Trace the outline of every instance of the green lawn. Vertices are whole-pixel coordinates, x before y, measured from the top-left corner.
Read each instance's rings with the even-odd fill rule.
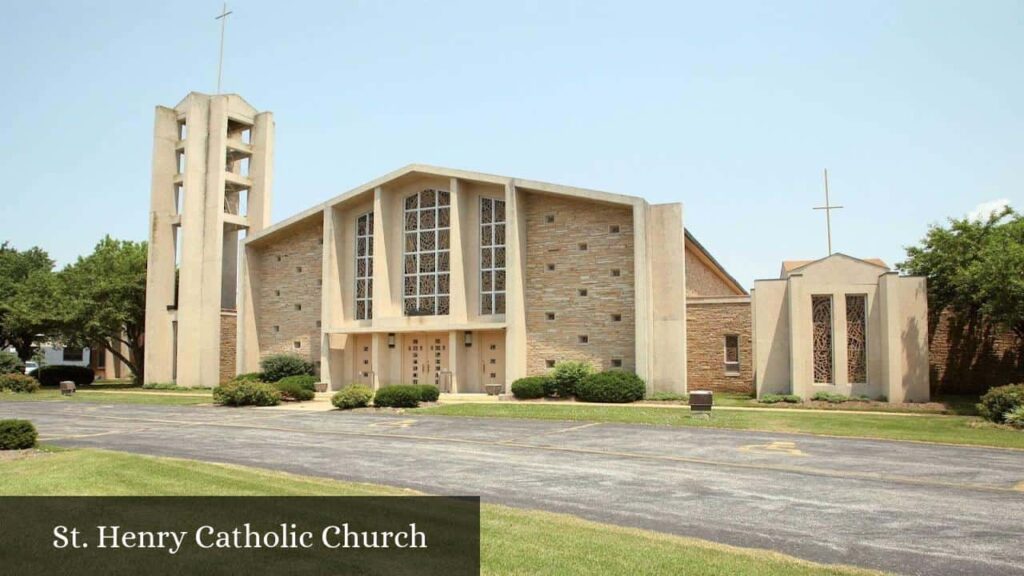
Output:
[[[1024,449],[1024,432],[992,424],[976,417],[932,415],[899,416],[895,415],[834,413],[829,411],[797,412],[757,410],[717,410],[707,419],[693,417],[687,407],[602,406],[525,402],[503,402],[505,403],[453,404],[417,409],[418,414],[454,416],[520,418],[625,423],[755,430],[947,443]]]
[[[871,402],[851,401],[834,404],[822,402],[789,403],[781,402],[771,404],[758,402],[751,394],[735,393],[716,393],[714,395],[714,404],[718,406],[787,409],[800,409],[858,411],[870,412],[944,414],[965,415],[977,415],[976,405],[978,401],[978,396],[958,395],[944,395],[933,398],[931,402],[921,403],[892,404],[880,402]],[[686,405],[687,401],[666,401],[662,404],[673,405]]]
[[[481,574],[523,575],[606,574],[610,575],[669,574],[786,576],[797,575],[867,575],[875,572],[811,563],[776,553],[736,548],[703,541],[590,522],[570,516],[491,505],[482,506]],[[16,460],[0,460],[0,495],[407,495],[413,492],[394,488],[307,477],[249,468],[91,450],[64,450],[51,453],[31,452]]]
[[[136,404],[189,405],[212,403],[212,395],[209,391],[194,393],[192,395],[172,393],[164,394],[148,394],[140,388],[126,389],[108,393],[89,388],[80,389],[74,394],[64,397],[57,389],[45,388],[33,393],[22,393],[0,392],[0,402],[7,401],[16,401],[29,402],[38,401],[61,402],[89,402],[113,404],[129,403]]]

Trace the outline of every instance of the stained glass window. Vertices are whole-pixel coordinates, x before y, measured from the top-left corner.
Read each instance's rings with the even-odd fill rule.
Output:
[[[372,319],[373,269],[373,233],[374,219],[372,211],[358,217],[356,221],[355,250],[355,319],[360,320]]]
[[[481,278],[480,287],[480,315],[505,314],[506,276],[505,264],[506,234],[505,201],[483,197],[480,201],[480,242],[481,248],[480,271]]]
[[[828,295],[813,295],[812,299],[813,345],[813,361],[814,383],[833,384],[833,341],[832,318],[832,297]]]
[[[867,379],[866,370],[866,295],[846,295],[847,355],[847,375],[849,383],[866,383]]]
[[[404,287],[403,296],[405,316],[427,315],[448,315],[450,307],[450,193],[442,190],[426,189],[406,198],[404,205],[405,220],[404,263]]]

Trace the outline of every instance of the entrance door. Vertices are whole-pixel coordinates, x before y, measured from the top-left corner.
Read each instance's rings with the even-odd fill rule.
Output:
[[[505,340],[503,332],[484,332],[481,336],[482,345],[481,362],[481,381],[484,385],[493,384],[505,384]]]
[[[372,340],[373,336],[369,334],[360,334],[354,336],[354,372],[355,382],[373,387],[374,376],[372,372]]]
[[[404,336],[405,345],[403,351],[403,382],[413,384],[433,384],[438,386],[440,390],[445,392],[450,383],[448,354],[448,333],[413,333]]]

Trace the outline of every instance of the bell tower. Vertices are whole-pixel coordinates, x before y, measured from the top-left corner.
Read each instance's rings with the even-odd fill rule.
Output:
[[[147,284],[145,382],[175,382],[182,387],[213,386],[235,374],[236,361],[239,243],[243,235],[254,233],[269,225],[270,215],[274,126],[272,113],[258,111],[236,94],[209,95],[192,92],[173,108],[157,107],[154,134]]]

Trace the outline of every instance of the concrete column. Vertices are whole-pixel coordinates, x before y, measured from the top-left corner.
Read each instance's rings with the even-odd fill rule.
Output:
[[[252,149],[252,154],[249,177],[252,183],[247,202],[247,216],[250,233],[258,232],[271,224],[271,211],[275,125],[272,113],[264,112],[255,116],[255,120],[251,132],[250,142]]]
[[[641,205],[633,206],[635,235],[634,268],[636,303],[636,346],[637,374],[646,381],[648,394],[655,391],[687,392],[686,301],[685,241],[682,205],[677,203],[645,207]]]
[[[810,301],[804,289],[802,275],[794,274],[787,279],[787,305],[789,317],[790,372],[792,393],[807,398],[813,382],[813,374],[810,369],[812,338],[810,323]]]
[[[465,230],[463,225],[467,207],[461,192],[458,178],[450,178],[450,185],[451,202],[450,207],[450,251],[449,255],[450,263],[450,321],[457,323],[465,323],[468,318],[468,309],[463,251],[463,233],[472,233],[472,230]]]
[[[371,365],[372,375],[371,387],[376,390],[381,386],[381,375],[386,376],[387,368],[385,360],[385,352],[387,349],[386,334],[376,333],[371,336]]]
[[[451,393],[459,393],[459,383],[464,370],[463,361],[464,355],[462,351],[464,344],[459,337],[464,333],[461,331],[449,331],[448,345],[449,359],[449,368],[451,372]]]
[[[395,212],[395,202],[385,192],[383,188],[377,187],[374,191],[374,222],[373,245],[374,249],[373,284],[373,319],[394,316],[396,311],[394,307],[396,285],[400,287],[403,267],[400,262],[405,240],[401,235],[404,228],[400,225],[404,222],[400,214]],[[394,248],[398,253],[398,261],[392,253],[392,240],[395,236],[395,227],[399,227],[398,236],[403,241]],[[397,284],[393,284],[392,269],[397,272]],[[393,261],[399,262],[399,268],[393,268]],[[397,300],[401,302],[401,291],[397,295]]]
[[[506,300],[506,392],[510,391],[511,383],[527,375],[527,347],[525,290],[526,226],[526,215],[520,204],[524,198],[518,191],[513,180],[506,184],[505,198],[506,202]]]
[[[329,384],[329,388],[333,389],[337,383],[332,381],[332,365],[333,356],[330,346],[330,331],[337,328],[336,324],[340,315],[341,296],[340,291],[340,277],[338,266],[337,222],[334,208],[326,207],[323,218],[323,235],[321,309],[321,380]]]
[[[246,246],[242,248],[238,294],[238,300],[236,366],[236,373],[240,374],[258,371],[260,358],[257,325],[255,311],[259,290],[257,276],[253,274],[256,263],[255,249]]]
[[[879,293],[878,304],[880,308],[881,362],[881,370],[882,388],[890,402],[904,402],[904,389],[902,385],[900,301],[898,284],[899,280],[898,273],[890,272],[881,276],[879,280]]]

